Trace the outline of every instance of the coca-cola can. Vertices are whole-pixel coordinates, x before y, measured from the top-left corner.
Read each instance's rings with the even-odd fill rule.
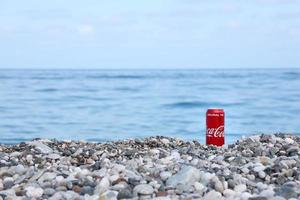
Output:
[[[206,144],[209,145],[213,145],[220,146],[224,145],[225,140],[224,137],[224,121],[225,114],[223,109],[208,109],[206,113]]]

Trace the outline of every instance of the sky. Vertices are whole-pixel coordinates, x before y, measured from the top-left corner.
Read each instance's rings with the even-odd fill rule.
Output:
[[[49,1],[31,0],[22,1],[10,0],[0,0],[0,68],[70,68],[81,69],[98,68],[102,69],[121,68],[136,68],[140,69],[155,68],[287,68],[300,68],[300,0],[157,0],[146,1],[136,0],[111,0],[107,1],[95,0],[76,1],[72,0],[53,0]]]

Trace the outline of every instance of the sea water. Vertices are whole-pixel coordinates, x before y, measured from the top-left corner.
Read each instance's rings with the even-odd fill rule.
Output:
[[[222,70],[218,69],[196,70],[30,70],[0,70],[0,143],[13,143],[30,140],[34,138],[48,138],[97,141],[117,140],[131,138],[140,138],[157,135],[172,136],[188,140],[194,139],[205,143],[205,113],[208,108],[223,108],[225,112],[225,127],[226,143],[231,143],[241,137],[255,134],[284,132],[296,134],[300,134],[300,69],[230,69]]]

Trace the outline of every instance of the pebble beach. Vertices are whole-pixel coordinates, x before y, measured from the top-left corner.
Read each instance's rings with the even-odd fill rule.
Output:
[[[197,141],[184,141],[179,139],[160,136],[129,140],[99,143],[80,141],[63,141],[43,139],[37,139],[12,145],[0,145],[0,200],[46,199],[55,200],[66,199],[103,200],[126,199],[150,199],[165,200],[174,199],[233,200],[282,200],[286,199],[293,200],[300,199],[300,137],[287,134],[274,134],[270,135],[257,135],[243,138],[232,144],[219,147],[202,145]]]

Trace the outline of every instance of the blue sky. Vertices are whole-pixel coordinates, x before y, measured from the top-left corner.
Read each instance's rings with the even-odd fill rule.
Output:
[[[0,68],[143,68],[269,68],[281,68],[300,67],[300,0],[294,0],[182,0],[153,0],[149,1],[131,0],[112,0],[108,1],[92,0],[81,1],[67,0],[36,1],[30,0],[23,1],[7,0],[0,0]]]

